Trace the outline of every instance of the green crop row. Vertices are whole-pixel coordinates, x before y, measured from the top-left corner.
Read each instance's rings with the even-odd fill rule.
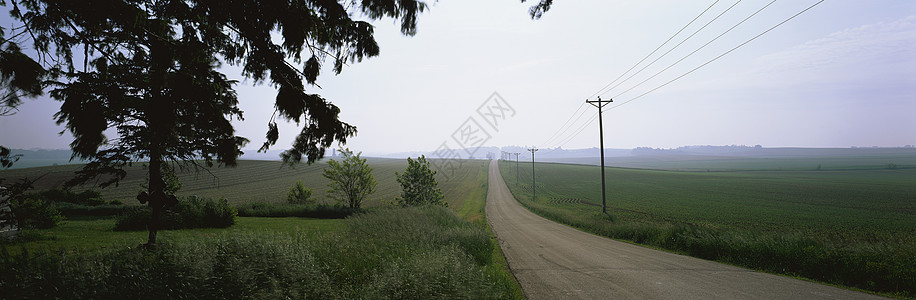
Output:
[[[531,165],[520,168],[520,181],[516,185],[514,163],[502,162],[501,172],[516,199],[529,209],[548,218],[598,234],[705,258],[770,272],[805,277],[820,281],[905,297],[916,296],[916,187],[916,169],[884,170],[728,172],[679,172],[607,168],[607,216],[601,213],[600,168],[595,166],[536,164],[537,199],[531,200]]]

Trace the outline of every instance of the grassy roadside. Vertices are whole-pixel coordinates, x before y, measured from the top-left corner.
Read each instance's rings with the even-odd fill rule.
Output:
[[[487,267],[487,272],[503,286],[510,291],[509,298],[516,299],[523,299],[525,298],[520,285],[510,270],[504,254],[496,238],[488,224],[486,218],[485,210],[488,187],[488,161],[478,170],[477,179],[473,184],[466,187],[468,191],[471,191],[464,200],[462,206],[457,212],[462,218],[480,227],[485,229],[493,246],[493,250],[491,256],[491,263]]]
[[[515,184],[515,163],[501,165],[501,170],[515,198],[528,209],[547,218],[596,234],[698,257],[769,272],[793,276],[880,293],[887,296],[906,298],[916,296],[916,241],[913,234],[912,202],[912,186],[908,184],[916,173],[910,170],[877,170],[822,172],[737,173],[691,173],[617,169],[609,171],[609,189],[613,194],[607,206],[617,220],[612,220],[601,212],[600,183],[597,167],[550,164],[538,164],[538,200],[530,200],[530,163],[520,177],[529,181]]]
[[[272,298],[283,297],[343,299],[357,298],[386,299],[467,298],[524,299],[520,287],[508,269],[503,255],[486,223],[484,211],[487,188],[487,164],[482,161],[473,161],[455,181],[443,184],[451,209],[439,207],[402,208],[376,208],[343,220],[333,219],[239,217],[233,227],[222,229],[160,230],[161,246],[155,251],[141,251],[136,247],[147,238],[144,231],[114,232],[114,219],[102,217],[72,217],[58,228],[30,231],[25,241],[12,245],[0,245],[0,290],[4,290],[4,298],[84,298],[133,297],[208,298],[226,296],[234,298]]]
[[[253,298],[258,299],[282,297],[336,299],[366,299],[513,298],[502,273],[492,271],[493,244],[485,230],[462,219],[445,207],[426,207],[386,209],[359,215],[329,225],[330,231],[307,232],[297,228],[276,228],[293,223],[308,226],[311,221],[294,218],[279,221],[256,218],[236,229],[174,231],[162,236],[162,244],[154,251],[117,247],[97,249],[62,248],[55,251],[23,251],[14,255],[4,248],[0,256],[0,287],[7,298]]]

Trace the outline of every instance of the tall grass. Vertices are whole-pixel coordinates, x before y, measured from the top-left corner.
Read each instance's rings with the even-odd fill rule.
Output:
[[[383,210],[351,217],[346,231],[313,236],[255,231],[166,241],[154,251],[127,248],[100,252],[63,251],[57,252],[10,254],[4,247],[0,253],[0,298],[176,298],[221,298],[262,299],[269,298],[378,299],[509,298],[512,293],[489,267],[493,244],[483,229],[461,219],[440,206]]]

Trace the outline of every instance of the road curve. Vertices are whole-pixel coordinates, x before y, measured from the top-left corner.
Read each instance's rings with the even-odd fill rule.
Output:
[[[530,299],[557,299],[562,298],[585,299],[784,299],[876,299],[880,297],[790,278],[752,271],[696,258],[659,251],[589,234],[542,218],[521,207],[508,190],[501,176],[496,161],[491,161],[489,168],[489,186],[486,207],[487,219],[505,254],[510,268],[519,281],[526,296]]]

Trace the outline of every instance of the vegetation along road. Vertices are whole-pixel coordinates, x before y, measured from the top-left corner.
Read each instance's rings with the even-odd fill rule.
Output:
[[[593,235],[547,220],[526,210],[512,196],[499,172],[498,164],[494,161],[490,165],[486,211],[487,219],[503,250],[511,268],[529,299],[590,298],[712,299],[768,298],[789,299],[868,299],[876,296],[790,278],[758,272],[695,258],[650,249]]]

